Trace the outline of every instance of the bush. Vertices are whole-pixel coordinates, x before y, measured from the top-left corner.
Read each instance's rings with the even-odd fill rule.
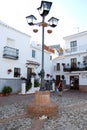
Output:
[[[27,83],[26,86],[26,91],[27,91],[32,87],[32,83],[30,82],[31,83]]]
[[[12,92],[12,88],[9,86],[4,86],[4,88],[2,90],[2,94],[10,94]]]
[[[39,87],[40,85],[40,84],[36,79],[34,82],[34,87]]]

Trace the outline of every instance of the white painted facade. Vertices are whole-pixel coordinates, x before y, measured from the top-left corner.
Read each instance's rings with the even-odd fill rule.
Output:
[[[64,51],[64,55],[58,57],[53,60],[53,65],[54,75],[57,81],[58,75],[61,79],[62,74],[63,75],[65,76],[66,84],[67,87],[72,88],[71,85],[71,79],[75,78],[74,79],[75,86],[74,89],[78,89],[83,91],[87,91],[87,31],[86,31],[76,34],[70,36],[64,37],[65,43],[65,47],[63,51]],[[59,63],[60,68],[57,68],[58,64]],[[65,64],[64,66],[62,65]]]
[[[13,91],[14,93],[20,90],[22,81],[20,79],[21,75],[22,76],[27,78],[27,68],[31,68],[33,73],[34,71],[37,75],[38,78],[38,73],[39,73],[41,69],[41,63],[42,63],[41,59],[42,53],[41,49],[41,45],[31,41],[31,36],[30,36],[15,29],[7,25],[2,22],[0,22],[0,92],[5,85],[10,85],[10,83],[13,87]],[[50,60],[50,55],[55,55],[45,50],[44,53],[44,64],[45,78],[46,80],[46,74],[48,74],[52,75],[52,60]],[[14,68],[19,68],[20,70],[20,76],[16,77],[14,77]],[[28,61],[32,61],[36,63],[40,64],[40,66],[36,67],[35,65],[29,65],[31,64],[26,65],[26,64]],[[32,58],[32,50],[36,51],[35,52],[35,56],[36,57]],[[8,75],[8,71],[10,69],[11,71]],[[6,58],[9,57],[11,58]],[[5,50],[4,48],[5,46]],[[10,53],[10,57],[9,55]]]

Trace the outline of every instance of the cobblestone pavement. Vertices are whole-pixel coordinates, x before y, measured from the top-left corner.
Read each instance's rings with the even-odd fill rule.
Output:
[[[65,92],[64,92],[62,97],[58,96],[58,94],[56,93],[51,93],[51,99],[58,103],[59,108],[58,115],[55,117],[54,117],[41,121],[39,119],[31,118],[28,116],[27,111],[27,104],[33,100],[34,99],[34,95],[28,95],[24,96],[18,95],[14,95],[7,97],[0,97],[0,130],[87,130],[87,93],[85,93],[77,91],[67,91]],[[39,127],[36,127],[37,126]]]

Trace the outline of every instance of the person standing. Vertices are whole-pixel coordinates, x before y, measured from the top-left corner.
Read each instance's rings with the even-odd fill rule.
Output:
[[[60,80],[58,85],[59,95],[60,96],[62,96],[63,92],[63,85],[62,80]]]

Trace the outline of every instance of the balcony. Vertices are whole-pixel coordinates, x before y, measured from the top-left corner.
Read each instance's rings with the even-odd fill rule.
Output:
[[[17,60],[19,57],[19,50],[17,49],[6,46],[5,45],[3,52],[3,58],[5,58]]]
[[[85,44],[81,46],[78,46],[67,48],[64,50],[64,54],[67,55],[80,53],[87,52],[87,44]]]
[[[67,72],[78,71],[87,71],[87,65],[82,64],[80,65],[77,64],[76,66],[70,65],[72,66],[68,65],[65,65],[63,70],[65,71],[63,72]]]

